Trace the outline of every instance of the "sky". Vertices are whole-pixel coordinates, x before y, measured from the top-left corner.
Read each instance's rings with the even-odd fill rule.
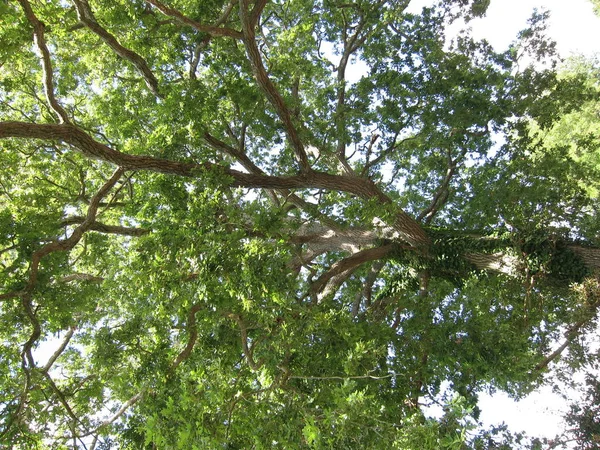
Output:
[[[498,51],[506,49],[515,38],[518,32],[526,27],[527,21],[534,9],[550,11],[549,36],[556,41],[559,54],[566,58],[573,55],[600,56],[600,18],[594,15],[592,3],[587,0],[491,0],[486,18],[473,20],[470,24],[474,37],[487,40]],[[568,402],[552,391],[551,387],[547,386],[538,389],[518,403],[502,393],[480,395],[480,404],[482,413],[480,418],[485,425],[497,425],[505,421],[511,431],[524,431],[531,436],[553,438],[566,427],[561,418],[568,407]],[[431,5],[432,0],[413,0],[409,6],[409,12],[419,12],[423,6]],[[572,400],[577,399],[577,393],[564,389],[564,393]]]
[[[545,9],[551,11],[549,33],[557,42],[557,48],[562,56],[567,57],[574,53],[582,53],[589,56],[600,51],[600,18],[594,15],[592,3],[587,0],[491,0],[486,17],[482,19],[475,19],[469,24],[472,28],[474,37],[487,39],[497,50],[504,50],[515,38],[518,32],[526,27],[527,20],[535,8],[541,11]],[[432,5],[432,0],[413,0],[408,7],[408,12],[419,12],[423,6]]]

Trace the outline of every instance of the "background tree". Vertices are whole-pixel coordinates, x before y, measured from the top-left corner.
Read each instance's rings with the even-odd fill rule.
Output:
[[[0,6],[4,23],[0,32],[0,134],[2,150],[0,234],[2,350],[0,443],[17,448],[78,446],[140,448],[459,448],[489,445],[466,434],[478,416],[477,394],[482,388],[506,390],[518,396],[542,381],[544,371],[594,321],[598,304],[597,198],[579,173],[596,150],[582,146],[582,164],[567,165],[576,157],[567,149],[538,157],[541,133],[597,95],[597,86],[584,75],[559,77],[551,63],[545,71],[522,66],[525,58],[553,61],[553,46],[543,38],[545,14],[536,14],[512,47],[502,54],[462,33],[448,46],[443,31],[450,20],[484,15],[488,2],[456,0],[417,15],[405,12],[409,1],[312,2],[308,1],[85,1],[36,3],[22,0]],[[426,419],[419,406],[436,399],[445,381],[453,394],[440,421]],[[359,80],[348,81],[349,65],[358,60],[367,67]],[[549,346],[566,332],[565,343],[553,353]],[[502,148],[493,145],[499,135],[507,140]]]

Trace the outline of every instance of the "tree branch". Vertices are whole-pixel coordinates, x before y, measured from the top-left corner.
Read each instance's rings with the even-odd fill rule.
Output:
[[[248,338],[247,327],[241,317],[238,314],[230,313],[226,316],[236,321],[240,329],[241,333],[241,342],[244,354],[248,363],[248,364],[253,371],[258,371],[264,363],[263,358],[256,362],[253,357],[254,345],[248,345]]]
[[[150,69],[145,59],[133,51],[126,48],[119,43],[117,39],[104,28],[98,24],[87,0],[72,0],[77,11],[78,19],[88,28],[97,35],[110,47],[114,50],[117,55],[133,64],[141,74],[145,81],[148,87],[155,96],[161,97],[158,85],[158,81]]]
[[[53,71],[50,53],[47,47],[45,37],[44,30],[45,26],[35,15],[28,0],[18,0],[22,7],[28,20],[33,27],[34,31],[34,41],[40,52],[40,56],[43,68],[44,90],[48,105],[56,115],[61,123],[69,123],[70,121],[67,113],[57,100],[54,93],[54,88]]]
[[[321,275],[313,284],[310,290],[312,295],[316,297],[320,301],[335,290],[343,281],[361,265],[366,262],[381,259],[386,257],[393,251],[398,248],[396,244],[388,244],[383,246],[366,249],[358,252],[337,262],[326,272]]]
[[[459,162],[466,155],[466,149],[464,149],[457,158],[453,159],[451,157],[450,151],[448,151],[448,168],[445,176],[437,190],[429,206],[417,216],[417,221],[424,221],[424,223],[428,224],[432,221],[436,214],[448,199],[448,191],[451,180],[456,171]]]
[[[146,156],[125,154],[115,150],[95,140],[79,128],[69,124],[56,125],[50,124],[36,124],[12,122],[0,122],[0,139],[9,137],[30,138],[62,141],[73,146],[86,157],[110,162],[127,170],[146,170],[160,173],[190,177],[198,177],[207,171],[214,171],[225,177],[230,177],[231,181],[225,184],[235,187],[278,189],[304,189],[308,188],[332,190],[350,193],[365,199],[375,199],[384,205],[392,205],[391,199],[380,190],[375,183],[366,178],[351,176],[334,175],[311,170],[294,176],[281,177],[241,172],[208,162],[200,164],[167,160]],[[401,239],[417,247],[427,247],[431,242],[425,231],[416,220],[399,208],[395,207],[395,216],[392,226],[397,232],[396,238]]]
[[[292,120],[292,116],[290,110],[284,101],[274,84],[269,77],[263,64],[261,55],[256,41],[255,28],[258,17],[254,15],[259,13],[267,2],[257,1],[256,5],[252,12],[248,13],[244,0],[240,0],[240,17],[242,24],[244,46],[253,71],[258,84],[264,92],[283,124],[287,136],[294,153],[296,160],[299,165],[302,172],[308,172],[312,170],[303,144],[300,138],[297,130]]]
[[[229,28],[202,24],[184,15],[176,9],[169,7],[157,0],[144,0],[148,3],[154,6],[165,15],[175,18],[178,21],[183,24],[191,27],[202,33],[206,33],[214,37],[231,37],[235,39],[242,39],[243,35],[237,31]]]
[[[95,221],[87,228],[91,231],[95,231],[110,234],[114,234],[130,236],[141,236],[150,233],[151,230],[142,228],[128,227],[109,225]],[[79,216],[74,216],[63,219],[61,223],[62,226],[66,226],[76,224],[80,224],[84,222],[86,218]]]
[[[76,328],[73,324],[69,329],[59,347],[52,355],[42,369],[42,371],[47,373],[58,358],[64,351],[69,343],[75,331]]]
[[[565,341],[555,350],[543,360],[535,366],[534,371],[539,372],[547,368],[549,364],[559,357],[562,353],[581,333],[581,329],[593,319],[600,304],[600,279],[591,277],[585,280],[581,288],[583,299],[586,303],[585,310],[586,316],[571,326],[565,333]]]
[[[175,371],[176,368],[186,359],[190,356],[197,339],[197,331],[195,314],[201,309],[201,304],[194,304],[190,309],[188,314],[187,327],[189,334],[188,342],[183,350],[179,354],[176,359],[173,363],[171,367],[171,371]]]

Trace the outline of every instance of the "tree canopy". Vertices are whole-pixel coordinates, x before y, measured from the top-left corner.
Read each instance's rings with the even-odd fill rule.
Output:
[[[590,356],[582,342],[600,306],[598,64],[582,62],[560,72],[553,44],[544,37],[546,14],[536,12],[510,48],[501,52],[463,32],[450,41],[444,32],[451,21],[484,15],[490,1],[451,0],[417,14],[407,12],[409,0],[356,1],[146,0],[20,0],[0,4],[0,336],[0,444],[15,448],[365,448],[502,448],[520,442],[501,428],[476,433],[478,392],[501,389],[519,397],[538,385],[568,347],[574,364],[585,364]],[[442,402],[445,413],[440,419],[428,418],[422,406]]]

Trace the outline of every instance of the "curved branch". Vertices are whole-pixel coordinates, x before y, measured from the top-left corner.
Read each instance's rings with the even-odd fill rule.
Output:
[[[195,314],[201,309],[201,304],[194,304],[190,309],[188,314],[187,327],[190,333],[188,341],[185,348],[180,352],[176,359],[171,366],[171,370],[174,371],[183,361],[189,357],[192,351],[197,339],[197,331]]]
[[[101,26],[97,22],[87,0],[72,0],[77,11],[78,19],[88,28],[97,35],[110,47],[114,50],[117,55],[133,64],[141,74],[145,81],[148,87],[155,96],[161,97],[158,85],[158,81],[150,69],[145,59],[133,51],[126,48],[120,44],[116,38]]]
[[[244,354],[248,363],[249,367],[254,371],[258,371],[264,363],[263,358],[256,362],[253,357],[254,345],[248,345],[248,335],[247,330],[248,328],[243,321],[241,317],[237,314],[230,313],[226,316],[236,321],[240,329],[241,333],[241,342]]]
[[[319,301],[334,292],[337,287],[365,262],[383,259],[389,255],[390,253],[398,248],[398,244],[388,244],[380,247],[375,247],[360,251],[335,263],[328,271],[324,273],[315,281],[311,287],[311,295],[316,296]]]
[[[287,136],[294,153],[296,160],[299,165],[302,172],[310,172],[311,168],[308,157],[295,125],[293,124],[291,111],[285,103],[281,95],[274,84],[269,77],[267,72],[263,64],[261,55],[256,41],[255,28],[256,22],[260,13],[266,2],[258,1],[253,11],[249,13],[246,8],[244,0],[240,0],[240,17],[242,24],[244,46],[257,82],[269,100],[283,124]]]
[[[43,69],[44,87],[45,95],[49,106],[57,116],[60,123],[69,123],[70,121],[67,113],[57,100],[54,93],[54,88],[53,71],[50,53],[47,47],[44,32],[45,26],[35,15],[28,0],[18,0],[22,7],[28,20],[34,29],[34,40],[39,50]]]

